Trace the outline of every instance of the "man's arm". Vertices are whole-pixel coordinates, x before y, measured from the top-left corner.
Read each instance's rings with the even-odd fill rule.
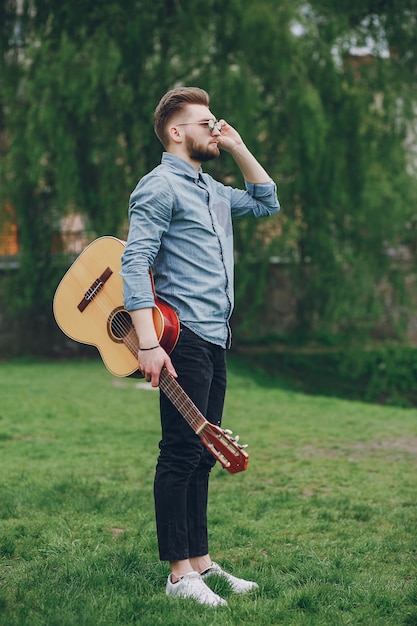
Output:
[[[139,367],[147,381],[151,381],[153,386],[158,386],[160,371],[164,365],[171,375],[176,376],[175,370],[168,355],[159,345],[153,319],[154,296],[149,272],[149,268],[158,251],[162,235],[168,228],[170,217],[170,208],[172,204],[169,187],[162,176],[147,175],[142,179],[132,194],[130,200],[130,226],[128,240],[122,258],[122,269],[124,300],[124,305],[129,312],[139,340],[139,345],[144,350],[139,350],[138,359]],[[150,351],[146,348],[155,348]]]
[[[134,311],[130,311],[130,313],[135,330],[138,336],[140,347],[138,357],[139,367],[147,381],[152,383],[152,387],[157,387],[159,383],[159,378],[162,367],[166,367],[169,373],[175,377],[178,377],[169,356],[163,348],[159,344],[153,320],[153,308],[145,308]]]
[[[223,150],[230,153],[239,167],[246,181],[253,184],[269,183],[272,179],[245,145],[238,132],[226,122],[222,119],[223,125],[221,133],[219,137],[219,147]]]

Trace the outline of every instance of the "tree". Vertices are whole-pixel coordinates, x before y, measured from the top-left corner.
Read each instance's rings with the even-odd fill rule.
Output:
[[[278,182],[282,213],[266,223],[243,222],[236,225],[238,299],[249,303],[245,310],[252,318],[262,306],[269,259],[272,254],[290,262],[298,301],[298,328],[308,335],[355,331],[377,315],[381,304],[374,288],[384,278],[398,289],[398,272],[393,272],[388,250],[398,250],[407,240],[406,224],[413,223],[412,209],[417,195],[404,144],[415,99],[415,60],[416,8],[414,2],[387,3],[373,0],[351,2],[268,0],[206,0],[156,0],[151,4],[144,0],[54,2],[50,0],[3,0],[0,4],[1,53],[0,118],[4,148],[0,163],[2,204],[6,199],[14,205],[20,233],[21,266],[8,301],[33,324],[34,314],[47,319],[59,272],[52,250],[61,217],[67,212],[83,211],[92,236],[123,233],[127,218],[127,196],[139,177],[159,161],[161,148],[152,130],[152,114],[157,100],[168,88],[180,84],[196,84],[210,91],[214,113],[227,119],[240,130],[246,142]],[[240,174],[227,154],[210,166],[213,174],[232,184],[241,185]],[[351,47],[366,41],[371,47],[370,64],[353,62]]]
[[[405,274],[392,259],[391,254],[402,250],[409,237],[407,226],[412,223],[416,198],[415,166],[406,147],[406,139],[417,129],[413,126],[416,98],[416,56],[412,40],[416,33],[417,12],[415,3],[364,2],[317,2],[298,4],[296,16],[281,5],[280,17],[271,3],[263,2],[256,16],[247,15],[248,28],[243,36],[254,54],[244,59],[250,64],[245,70],[246,77],[256,69],[264,105],[256,109],[267,128],[268,137],[262,145],[270,162],[274,152],[280,155],[281,198],[284,209],[284,228],[291,238],[282,237],[274,243],[274,254],[291,260],[294,288],[298,301],[297,325],[293,331],[298,338],[367,333],[386,307],[378,287],[385,281],[399,302],[408,295],[404,287]],[[279,32],[276,21],[285,19],[287,15],[287,34],[277,40],[273,35]],[[354,48],[367,43],[367,53],[355,54]]]

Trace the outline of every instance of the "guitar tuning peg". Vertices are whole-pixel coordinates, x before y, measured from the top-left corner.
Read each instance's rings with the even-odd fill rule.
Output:
[[[239,435],[236,435],[233,439],[235,443],[238,443],[240,438]]]
[[[224,429],[223,432],[227,435],[232,435],[233,433],[234,432],[228,429]]]
[[[242,449],[244,449],[248,447],[248,444],[239,444],[239,448]]]

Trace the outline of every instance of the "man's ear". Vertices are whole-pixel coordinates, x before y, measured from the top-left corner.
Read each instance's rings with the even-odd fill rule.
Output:
[[[182,143],[183,139],[180,129],[176,126],[174,125],[169,127],[168,132],[169,137],[170,141],[174,142],[175,143]]]

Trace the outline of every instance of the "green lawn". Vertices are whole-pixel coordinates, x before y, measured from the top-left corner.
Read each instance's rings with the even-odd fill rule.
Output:
[[[219,467],[213,469],[210,500],[211,555],[232,572],[258,581],[260,590],[248,596],[233,596],[221,580],[213,581],[214,589],[226,598],[230,607],[214,609],[165,597],[164,589],[168,568],[158,561],[153,512],[152,484],[159,437],[158,392],[132,379],[114,379],[99,361],[50,363],[42,362],[0,363],[0,626],[87,626],[137,624],[142,626],[329,625],[417,625],[417,410],[379,406],[300,394],[263,381],[231,361],[224,426],[240,434],[241,442],[249,444],[250,461],[247,472],[231,475]]]

